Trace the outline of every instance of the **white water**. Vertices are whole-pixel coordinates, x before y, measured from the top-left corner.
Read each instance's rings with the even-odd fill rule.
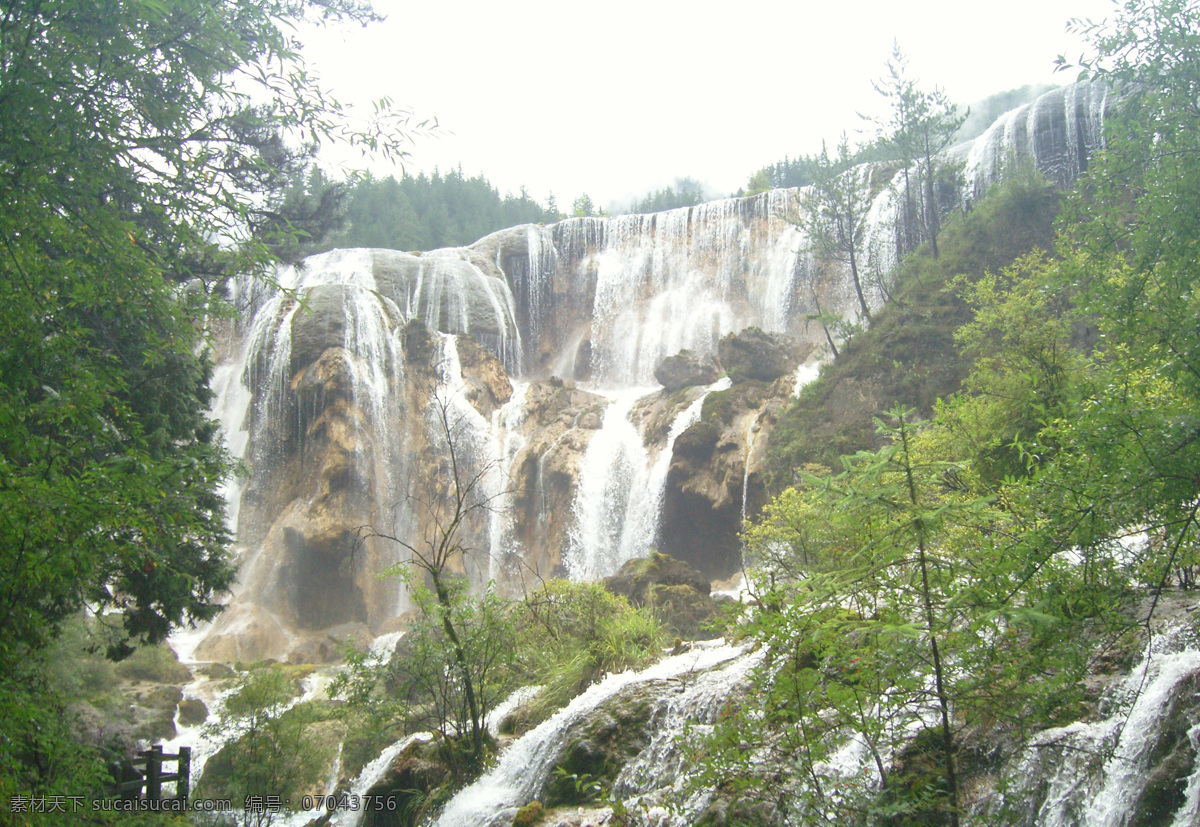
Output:
[[[795,375],[795,382],[793,396],[799,396],[803,387],[818,378],[820,370],[820,362],[815,362],[811,364],[802,364],[798,366]]]
[[[415,743],[431,741],[433,734],[423,732],[408,736],[386,748],[378,757],[366,765],[350,784],[348,792],[349,796],[363,796],[382,780],[396,756]],[[358,827],[363,817],[363,810],[338,809],[330,819],[329,825],[339,827]],[[306,816],[311,819],[315,815],[310,813]]]
[[[655,541],[675,441],[686,429],[699,420],[704,400],[709,393],[731,387],[727,376],[704,388],[699,397],[673,419],[665,442],[652,459],[642,436],[630,419],[633,406],[651,390],[636,388],[614,394],[604,416],[601,429],[592,438],[582,460],[578,489],[572,509],[575,521],[565,562],[572,580],[595,580],[611,575],[626,561],[647,555]]]
[[[496,767],[454,797],[447,805],[436,824],[445,827],[487,827],[491,825],[510,824],[516,808],[528,802],[541,790],[564,746],[569,728],[592,713],[603,703],[631,685],[679,678],[708,670],[741,654],[743,650],[738,647],[712,642],[698,645],[693,651],[666,658],[642,672],[627,672],[609,676],[572,700],[568,705],[515,742],[502,754]]]
[[[634,388],[614,395],[604,415],[601,428],[592,438],[581,462],[578,488],[572,510],[575,522],[570,534],[570,545],[564,561],[573,580],[594,580],[614,573],[624,561],[636,555],[644,538],[640,526],[627,519],[637,500],[646,489],[648,481],[648,453],[639,432],[630,420],[630,413],[636,401],[649,391],[644,388]]]
[[[514,462],[528,443],[521,429],[526,416],[525,406],[528,382],[514,382],[511,399],[492,414],[489,436],[490,451],[497,463],[499,471],[499,489],[494,493],[493,508],[489,517],[489,581],[498,583],[505,572],[520,565],[521,549],[513,533],[513,516],[510,509],[513,498],[512,473]]]
[[[1022,810],[1022,801],[1033,808],[1025,812],[1025,822],[1047,827],[1122,827],[1146,781],[1151,752],[1169,704],[1181,680],[1200,670],[1200,651],[1185,630],[1177,628],[1155,636],[1141,663],[1109,689],[1100,708],[1108,712],[1102,719],[1044,731],[1033,739],[1009,777],[1016,787],[1005,794],[1006,801]],[[1200,767],[1189,778],[1186,804],[1175,816],[1174,824],[1183,827],[1200,823]],[[1195,727],[1188,735],[1194,741],[1200,734]]]
[[[735,701],[751,673],[763,660],[767,650],[759,650],[733,658],[723,665],[697,675],[680,690],[666,693],[654,717],[653,733],[649,744],[621,770],[613,785],[612,796],[631,809],[646,809],[657,827],[684,827],[692,823],[711,799],[711,791],[688,788],[692,772],[685,746],[711,732],[722,711]],[[661,806],[668,803],[672,805],[671,810]]]

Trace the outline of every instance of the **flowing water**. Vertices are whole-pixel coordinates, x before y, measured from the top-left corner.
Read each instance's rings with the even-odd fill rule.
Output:
[[[658,389],[653,372],[662,359],[686,348],[711,357],[720,338],[749,326],[814,340],[806,325],[819,291],[823,308],[854,319],[858,304],[848,272],[815,266],[803,231],[788,220],[804,193],[793,188],[647,215],[570,219],[548,227],[529,226],[503,231],[470,247],[413,254],[379,250],[334,250],[278,272],[276,286],[248,279],[236,284],[233,299],[245,311],[214,374],[214,409],[230,449],[252,472],[225,485],[229,519],[246,564],[233,603],[253,605],[258,614],[230,615],[226,631],[238,635],[264,623],[277,625],[290,646],[299,631],[285,609],[267,605],[264,584],[276,583],[292,561],[276,556],[288,531],[304,535],[306,514],[322,507],[324,493],[302,488],[293,504],[274,503],[270,492],[310,476],[305,440],[328,401],[315,363],[340,347],[348,377],[346,420],[353,431],[351,467],[375,510],[397,536],[416,537],[419,515],[407,504],[431,462],[421,463],[420,435],[429,440],[431,409],[416,410],[411,389],[418,366],[406,364],[403,328],[417,318],[433,332],[436,389],[460,429],[464,459],[481,477],[481,493],[494,508],[468,541],[487,555],[468,571],[477,588],[522,566],[527,551],[516,538],[533,536],[550,521],[542,506],[531,510],[538,529],[525,532],[510,509],[516,468],[533,442],[529,388],[550,372],[600,388],[609,401],[580,458],[561,561],[574,579],[602,578],[655,545],[675,439],[699,417],[706,389],[683,408],[656,441],[642,433],[641,399]],[[1000,175],[1009,157],[1029,157],[1065,183],[1086,167],[1087,151],[1099,145],[1099,123],[1109,99],[1103,89],[1081,85],[1057,91],[1000,119],[986,134],[954,152],[966,164],[967,203]],[[879,277],[893,267],[901,246],[899,189],[866,167],[853,171],[872,191],[864,229],[863,285],[872,308],[883,302]],[[472,403],[455,336],[464,332],[495,353],[514,382],[511,400],[486,417]],[[351,567],[376,566],[355,582],[365,591],[389,589],[382,613],[365,597],[374,631],[409,607],[400,586],[360,585],[404,556],[398,549],[378,563],[351,557]],[[747,518],[751,461],[759,436],[746,433],[741,512]],[[531,460],[544,491],[546,456],[568,442],[565,433]],[[796,370],[795,393],[817,374],[813,364]],[[1200,799],[1200,776],[1190,778],[1189,801]],[[511,789],[528,786],[512,779],[480,790]],[[646,786],[631,777],[626,783],[632,792]],[[614,693],[624,678],[604,682]],[[1102,789],[1089,806],[1108,799]]]
[[[492,770],[455,796],[447,805],[436,824],[446,827],[509,825],[516,810],[538,794],[561,755],[571,726],[585,719],[604,703],[631,686],[686,678],[696,680],[698,675],[742,654],[742,648],[714,642],[708,645],[699,645],[693,651],[665,658],[650,668],[640,671],[610,675],[578,696],[562,709],[508,747]]]

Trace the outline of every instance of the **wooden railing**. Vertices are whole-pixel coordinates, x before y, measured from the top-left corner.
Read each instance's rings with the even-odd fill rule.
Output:
[[[162,745],[157,745],[147,750],[141,751],[132,762],[139,778],[117,783],[113,789],[116,795],[123,798],[137,798],[153,801],[162,800],[162,784],[175,782],[175,798],[187,801],[190,779],[191,748],[181,746],[177,754],[164,753]],[[164,772],[164,762],[176,762],[175,773]],[[140,764],[142,769],[137,769]]]

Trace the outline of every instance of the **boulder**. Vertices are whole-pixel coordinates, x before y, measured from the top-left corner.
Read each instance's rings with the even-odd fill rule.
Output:
[[[750,380],[772,382],[786,374],[793,373],[807,353],[802,354],[796,343],[787,336],[766,332],[756,327],[749,327],[737,334],[730,334],[718,342],[718,358],[732,381],[738,383]]]
[[[605,587],[610,593],[626,597],[634,607],[644,606],[651,599],[656,588],[683,586],[691,589],[700,595],[706,596],[710,594],[711,588],[709,581],[702,575],[686,563],[659,552],[652,552],[648,557],[629,560],[612,576],[605,580]]]
[[[381,780],[368,790],[367,795],[370,800],[386,802],[386,806],[376,810],[368,810],[362,822],[365,827],[380,827],[384,825],[416,825],[442,802],[438,796],[452,776],[451,768],[446,764],[439,742],[417,739],[396,755]]]
[[[677,354],[664,359],[655,370],[655,378],[669,392],[696,385],[708,385],[717,380],[722,373],[711,357],[701,356],[685,348]]]

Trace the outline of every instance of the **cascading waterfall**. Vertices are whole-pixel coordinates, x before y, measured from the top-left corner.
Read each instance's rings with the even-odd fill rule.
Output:
[[[500,474],[500,487],[495,493],[489,520],[489,581],[499,582],[507,570],[512,569],[511,558],[521,556],[520,545],[513,532],[513,520],[509,509],[512,501],[511,470],[519,454],[528,444],[521,430],[526,414],[525,406],[528,382],[515,382],[511,399],[493,413],[490,432],[490,447],[492,456],[496,457]]]
[[[511,824],[515,809],[531,800],[545,783],[566,742],[567,734],[571,726],[584,719],[604,703],[631,685],[666,681],[709,670],[742,654],[742,648],[715,643],[698,645],[693,651],[669,657],[642,671],[610,675],[575,698],[565,707],[511,745],[501,756],[496,766],[476,782],[462,791],[449,802],[436,824],[445,827],[488,827],[501,824]]]
[[[288,531],[307,541],[305,516],[320,505],[312,487],[298,486],[293,500],[273,501],[263,492],[272,476],[309,480],[305,441],[328,392],[350,398],[329,430],[353,430],[351,471],[362,484],[353,493],[385,516],[390,533],[411,537],[419,521],[406,502],[427,469],[418,467],[420,424],[429,437],[429,410],[417,410],[411,388],[429,365],[406,362],[405,323],[418,318],[432,331],[434,379],[461,432],[463,456],[484,475],[482,494],[498,507],[471,529],[470,543],[489,552],[489,562],[469,571],[476,586],[503,578],[527,550],[517,542],[538,532],[518,530],[507,508],[516,463],[534,460],[531,483],[545,493],[547,457],[560,450],[581,452],[550,467],[562,479],[577,466],[572,503],[570,521],[531,508],[530,517],[567,535],[562,560],[572,578],[591,579],[611,574],[626,560],[646,553],[655,542],[675,439],[699,418],[703,393],[675,416],[665,436],[649,447],[632,419],[639,398],[658,390],[653,374],[662,359],[685,348],[711,356],[720,338],[749,326],[813,339],[803,322],[818,294],[824,309],[852,316],[857,311],[849,276],[835,267],[816,267],[803,231],[786,219],[803,193],[793,188],[647,215],[570,219],[548,227],[526,226],[494,234],[470,247],[413,254],[380,250],[344,250],[321,254],[276,275],[281,290],[251,279],[238,283],[236,301],[247,310],[238,341],[214,373],[215,412],[232,453],[246,460],[254,475],[251,482],[227,485],[231,528],[247,523],[238,542],[253,546],[245,572],[286,568],[287,558],[258,561],[254,555],[272,538],[289,554]],[[1097,86],[1078,85],[1057,91],[1002,118],[983,136],[952,154],[966,163],[967,201],[998,176],[1010,157],[1030,158],[1064,184],[1086,167],[1087,152],[1100,144],[1099,126],[1109,94]],[[865,166],[854,172],[874,195],[866,210],[863,267],[868,302],[876,307],[884,298],[871,278],[891,270],[896,260],[900,185],[879,186],[878,171]],[[597,429],[579,423],[596,419],[597,404],[580,402],[569,429],[541,443],[533,436],[533,383],[552,372],[602,388],[610,400]],[[468,334],[498,356],[513,380],[512,398],[488,417],[474,407],[455,335]],[[330,348],[343,350],[349,389],[312,369]],[[374,633],[408,606],[400,588],[381,616],[373,603],[366,623]],[[755,431],[745,434],[741,516],[745,520]],[[271,611],[239,620],[235,631],[251,630],[264,617],[277,621],[294,642],[301,632]],[[623,783],[632,795],[651,789],[632,767]],[[1190,813],[1200,807],[1199,769],[1188,783]],[[796,370],[795,391],[816,376],[815,365]],[[335,534],[326,513],[313,532],[321,540]],[[263,596],[243,586],[235,600],[253,601]],[[255,499],[242,504],[243,488],[257,484]],[[394,559],[365,563],[380,570]],[[457,803],[449,812],[476,812]],[[515,757],[510,774],[524,770]],[[381,776],[391,756],[377,763]],[[355,557],[345,567],[365,565]]]
[[[378,757],[366,765],[349,785],[347,796],[363,796],[382,780],[396,757],[415,743],[431,741],[434,736],[430,733],[422,732],[410,735],[385,748]],[[360,808],[349,809],[339,807],[330,818],[329,823],[332,827],[358,827],[362,822],[364,811]],[[312,813],[303,813],[298,816],[310,820],[314,817]],[[306,824],[307,820],[299,823]]]
[[[998,180],[1015,165],[1029,161],[1050,180],[1062,185],[1070,185],[1087,167],[1089,154],[1103,144],[1102,124],[1106,112],[1115,101],[1113,94],[1104,84],[1082,81],[1053,90],[1033,101],[1000,116],[985,133],[970,143],[950,151],[951,156],[965,163],[968,198],[980,197],[988,185]]]
[[[635,388],[615,395],[605,413],[601,429],[592,439],[582,460],[579,487],[573,507],[575,522],[565,563],[573,580],[594,580],[611,575],[627,560],[646,555],[655,541],[666,481],[675,442],[679,435],[699,419],[705,397],[710,393],[729,388],[730,380],[724,377],[703,390],[700,396],[673,419],[665,442],[652,463],[641,434],[630,419],[633,405],[649,391]]]
[[[805,246],[800,231],[781,217],[795,198],[795,190],[774,190],[746,199],[730,199],[648,215],[627,215],[606,220],[602,245],[594,252],[597,275],[591,317],[593,365],[597,384],[616,388],[651,384],[659,361],[685,348],[702,353],[714,353],[718,338],[752,324],[779,332],[786,331],[793,306],[793,289],[801,250]],[[572,239],[571,247],[582,246]]]
[[[612,796],[624,801],[630,809],[645,809],[648,817],[659,827],[684,827],[692,823],[711,799],[713,790],[689,789],[688,783],[692,768],[684,747],[711,732],[720,714],[744,686],[749,675],[762,661],[766,654],[764,648],[754,652],[740,655],[720,666],[699,674],[683,690],[667,694],[654,718],[655,726],[650,743],[620,771],[613,785]],[[664,802],[674,804],[670,809],[663,807]],[[671,802],[662,801],[665,795]]]
[[[1176,627],[1155,635],[1144,653],[1142,662],[1110,688],[1102,702],[1103,718],[1044,731],[1033,738],[1007,779],[1011,786],[999,804],[1016,811],[1021,823],[1047,827],[1121,827],[1144,786],[1154,746],[1165,719],[1165,710],[1177,694],[1182,681],[1200,672],[1200,652],[1191,629]],[[1196,760],[1190,773],[1185,804],[1173,816],[1172,827],[1195,825],[1200,817],[1200,760]],[[1200,736],[1200,724],[1187,733],[1194,746]],[[981,814],[986,821],[991,808]]]
[[[647,453],[640,434],[629,418],[634,402],[646,393],[646,389],[634,389],[615,396],[606,411],[601,428],[592,439],[583,458],[578,489],[572,509],[575,521],[565,562],[573,580],[594,580],[611,574],[627,559],[635,555],[640,538],[638,528],[627,517],[647,483]]]

